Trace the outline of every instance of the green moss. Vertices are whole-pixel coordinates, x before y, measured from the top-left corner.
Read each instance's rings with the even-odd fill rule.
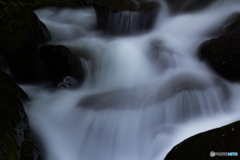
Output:
[[[9,135],[11,134],[4,132],[0,131],[0,159],[3,160],[19,160],[17,153],[17,144],[13,138],[14,137]]]

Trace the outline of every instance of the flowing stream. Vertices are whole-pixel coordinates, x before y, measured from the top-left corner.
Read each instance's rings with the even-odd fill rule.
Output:
[[[96,16],[93,8],[77,9],[67,9],[47,8],[36,11],[37,16],[46,24],[51,33],[52,39],[48,44],[63,45],[72,50],[75,54],[86,58],[81,59],[85,67],[86,79],[80,88],[74,89],[59,89],[55,90],[37,86],[22,86],[32,100],[25,107],[30,120],[30,125],[40,139],[44,160],[163,160],[171,148],[183,140],[195,134],[239,120],[240,114],[239,100],[240,90],[240,83],[231,83],[224,80],[217,75],[203,62],[199,61],[197,54],[199,45],[204,41],[214,37],[214,33],[234,12],[240,12],[240,2],[232,0],[220,0],[201,10],[189,13],[172,15],[164,1],[159,1],[162,5],[156,24],[151,31],[130,36],[109,36],[96,29]]]

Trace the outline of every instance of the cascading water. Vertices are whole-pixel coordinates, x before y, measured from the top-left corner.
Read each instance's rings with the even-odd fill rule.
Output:
[[[57,90],[50,90],[34,86],[22,86],[32,99],[26,106],[26,110],[29,117],[31,126],[38,136],[44,149],[43,154],[45,160],[162,160],[174,145],[194,134],[224,125],[239,119],[239,102],[238,98],[240,85],[227,82],[216,75],[203,63],[198,60],[196,53],[199,46],[204,40],[211,38],[211,33],[227,19],[232,13],[240,12],[240,3],[236,1],[218,1],[201,11],[173,16],[168,12],[167,5],[163,2],[158,21],[152,31],[144,34],[125,37],[106,37],[100,32],[96,30],[96,17],[92,8],[78,10],[49,8],[36,11],[36,13],[49,29],[52,35],[52,40],[49,44],[60,44],[66,46],[79,56],[86,57],[88,60],[82,60],[86,69],[87,76],[82,86],[74,90],[61,89]]]

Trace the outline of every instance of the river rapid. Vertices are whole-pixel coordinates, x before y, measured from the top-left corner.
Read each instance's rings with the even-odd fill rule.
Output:
[[[167,153],[178,143],[195,134],[240,120],[240,98],[240,84],[229,82],[221,78],[204,63],[200,61],[197,55],[198,49],[201,43],[216,36],[215,32],[234,12],[240,12],[240,3],[236,0],[220,0],[199,11],[179,14],[172,14],[164,1],[159,1],[162,7],[159,13],[157,21],[153,29],[147,32],[126,36],[117,36],[107,35],[96,29],[97,19],[93,8],[71,9],[46,8],[35,11],[41,21],[45,23],[51,34],[52,38],[49,44],[66,46],[76,54],[80,56],[85,69],[86,77],[81,87],[74,89],[48,89],[42,86],[21,85],[32,100],[25,107],[32,128],[39,138],[42,149],[43,160],[163,160]]]

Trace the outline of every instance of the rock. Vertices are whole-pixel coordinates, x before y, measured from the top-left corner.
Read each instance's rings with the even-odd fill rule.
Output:
[[[31,82],[35,82],[35,75],[37,63],[37,53],[38,45],[45,42],[50,39],[50,34],[48,30],[44,24],[39,20],[35,13],[30,10],[29,8],[22,4],[11,2],[2,10],[2,14],[0,18],[0,51],[9,63],[10,69],[13,75],[13,78],[18,82],[22,83]]]
[[[177,145],[169,152],[165,158],[165,160],[197,160],[218,159],[239,159],[239,155],[236,157],[224,157],[226,156],[221,157],[215,156],[218,158],[214,158],[210,156],[210,152],[212,151],[217,152],[236,152],[240,153],[240,141],[239,137],[240,131],[240,121],[237,121],[237,122],[218,128],[205,132],[195,135],[185,140]]]
[[[223,35],[219,37],[205,42],[200,46],[199,53],[200,59],[205,59],[216,72],[225,78],[229,80],[235,81],[239,81],[240,79],[240,44],[239,46],[240,40],[240,29],[235,30],[235,31],[225,35]]]
[[[96,12],[97,16],[98,25],[99,29],[106,31],[108,34],[117,35],[125,35],[134,34],[141,31],[145,31],[151,29],[153,26],[157,17],[158,12],[160,8],[160,4],[156,1],[136,0],[137,1],[129,0],[131,1],[125,0],[98,0],[93,3],[93,6]]]
[[[20,154],[23,144],[24,146],[25,140],[25,132],[27,131],[28,127],[28,119],[23,107],[22,101],[28,100],[28,96],[27,95],[20,87],[16,85],[11,77],[2,71],[0,69],[0,154],[0,159],[3,160],[11,160],[9,159],[19,160],[20,158]]]
[[[47,2],[42,6],[45,7],[67,7],[67,4],[65,3],[61,3],[50,1],[48,2]]]
[[[37,6],[34,8],[49,7],[67,7],[76,8],[85,6],[89,6],[89,4],[90,4],[95,0],[70,0],[66,1],[64,0],[61,0],[57,1],[48,1],[40,6],[35,5]]]
[[[45,75],[44,73],[42,77],[39,77],[44,81],[53,83],[53,85],[57,86],[57,82],[61,82],[63,78],[67,77],[68,76],[73,77],[80,85],[83,81],[85,76],[83,66],[78,56],[77,56],[73,53],[67,48],[63,46],[59,45],[59,46],[48,45],[44,45],[40,47],[39,52],[39,58],[45,70],[44,69]]]
[[[150,44],[148,55],[148,56],[155,68],[159,70],[159,72],[163,72],[169,68],[177,67],[176,66],[176,61],[174,57],[174,52],[168,48],[164,46],[162,42],[159,40],[155,39],[151,41]]]
[[[63,78],[61,82],[58,83],[57,87],[60,88],[74,88],[78,86],[78,83],[76,79],[72,77],[68,76],[64,78]]]
[[[240,13],[236,13],[234,14],[229,18],[228,22],[229,22],[225,29],[225,33],[227,34],[233,32],[238,29],[240,28]]]
[[[212,36],[216,37],[220,36],[224,34],[229,34],[229,33],[234,31],[235,29],[240,28],[240,14],[239,12],[235,12],[237,13],[234,13],[231,15],[225,20],[224,21],[220,26],[221,27],[216,28],[213,32]]]
[[[22,146],[21,155],[21,159],[24,160],[41,160],[39,148],[36,142],[37,142],[36,137],[30,130],[28,130],[25,136],[25,143],[23,147]]]
[[[216,1],[217,0],[166,0],[166,2],[167,2],[169,6],[171,11],[174,13],[179,13],[195,11],[203,8]]]

